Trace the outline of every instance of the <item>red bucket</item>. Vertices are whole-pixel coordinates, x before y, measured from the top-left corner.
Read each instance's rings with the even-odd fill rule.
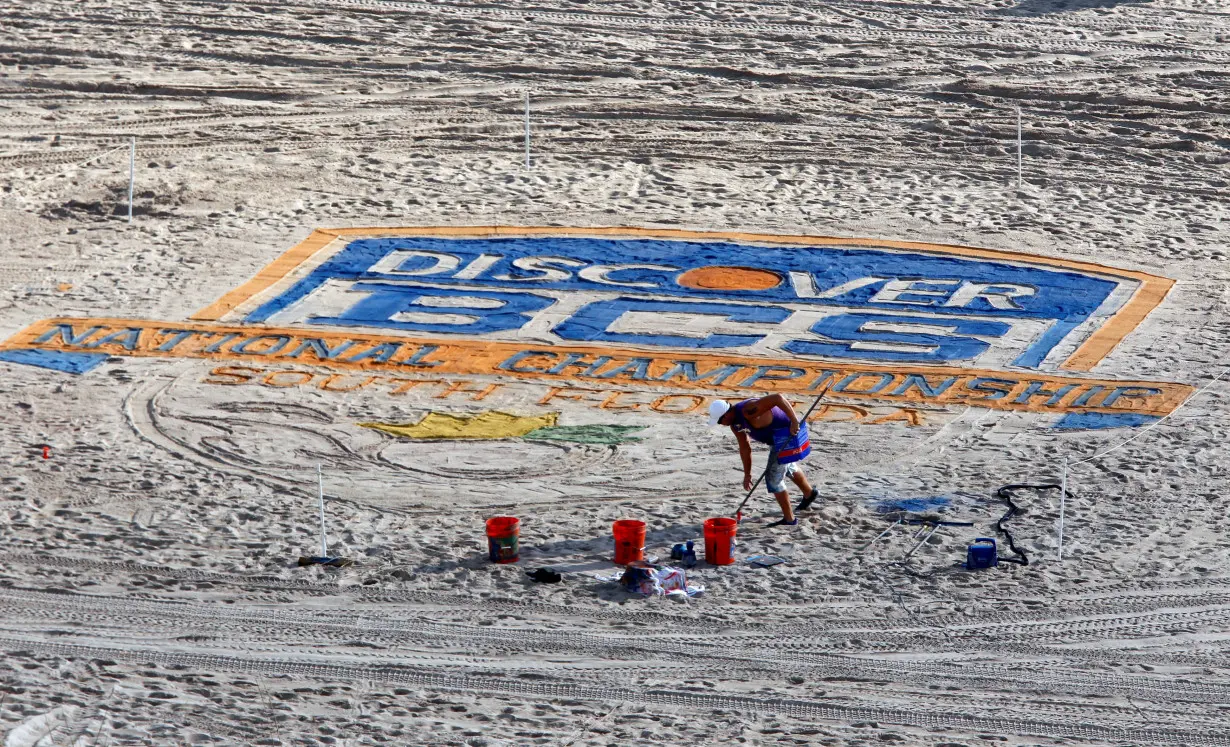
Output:
[[[632,562],[642,560],[645,541],[646,527],[644,521],[625,519],[616,521],[613,525],[613,532],[615,544],[615,553],[614,560],[616,564],[626,565]]]
[[[734,542],[737,526],[737,520],[729,518],[710,518],[705,521],[703,527],[705,546],[705,559],[707,563],[714,565],[728,565],[734,563]]]
[[[499,516],[487,519],[486,530],[490,560],[496,563],[513,563],[519,560],[519,519],[514,517]]]

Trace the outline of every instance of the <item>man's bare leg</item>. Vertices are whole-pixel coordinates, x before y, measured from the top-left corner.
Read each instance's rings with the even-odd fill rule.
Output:
[[[810,495],[812,491],[812,487],[801,469],[795,471],[790,477],[797,487],[801,490],[804,497]]]
[[[793,523],[795,519],[794,512],[789,500],[789,494],[785,489],[774,494],[774,495],[782,511],[784,523]]]
[[[815,501],[818,496],[817,492],[813,488],[800,468],[791,475],[791,479],[802,492],[803,497],[798,506],[798,510],[802,510],[808,508]]]

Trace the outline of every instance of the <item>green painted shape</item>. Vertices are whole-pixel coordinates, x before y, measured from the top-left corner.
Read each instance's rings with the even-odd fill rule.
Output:
[[[586,444],[611,445],[642,440],[638,438],[629,438],[628,434],[645,429],[645,426],[589,425],[578,425],[574,426],[555,426],[543,427],[526,434],[523,438],[530,440],[560,441]]]

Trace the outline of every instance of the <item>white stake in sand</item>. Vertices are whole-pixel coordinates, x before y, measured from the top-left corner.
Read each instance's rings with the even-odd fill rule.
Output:
[[[319,503],[321,527],[321,549],[322,557],[328,558],[328,552],[326,540],[325,515],[325,509],[323,489],[323,482],[322,467],[318,464]]]
[[[1066,456],[1063,461],[1061,484],[1061,502],[1059,518],[1058,537],[1058,558],[1062,563],[1063,555],[1063,539],[1066,499],[1066,490],[1068,470],[1068,461]]]
[[[1018,173],[1017,186],[1018,190],[1022,188],[1023,156],[1022,116],[1020,107],[1018,105],[1017,110],[1017,157]]]
[[[128,206],[128,223],[131,224],[133,219],[133,203],[135,180],[135,137],[132,137],[130,143],[130,180]]]
[[[525,169],[531,169],[531,145],[530,122],[529,99],[529,93],[526,89],[525,94],[524,127]]]

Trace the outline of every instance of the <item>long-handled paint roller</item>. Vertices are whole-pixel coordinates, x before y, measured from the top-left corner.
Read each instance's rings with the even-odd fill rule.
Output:
[[[338,567],[345,567],[353,564],[353,560],[344,557],[330,556],[327,545],[325,517],[325,509],[322,468],[318,464],[319,508],[320,512],[321,530],[320,538],[321,546],[321,556],[300,556],[298,560],[298,566],[317,565],[322,565]]]
[[[757,488],[767,475],[768,465],[766,464],[765,468],[736,510],[735,519],[737,523],[741,523],[742,517],[742,510],[745,505]],[[807,419],[824,397],[831,386],[831,380],[818,395],[815,400],[803,416],[799,421],[801,426],[807,422]]]

